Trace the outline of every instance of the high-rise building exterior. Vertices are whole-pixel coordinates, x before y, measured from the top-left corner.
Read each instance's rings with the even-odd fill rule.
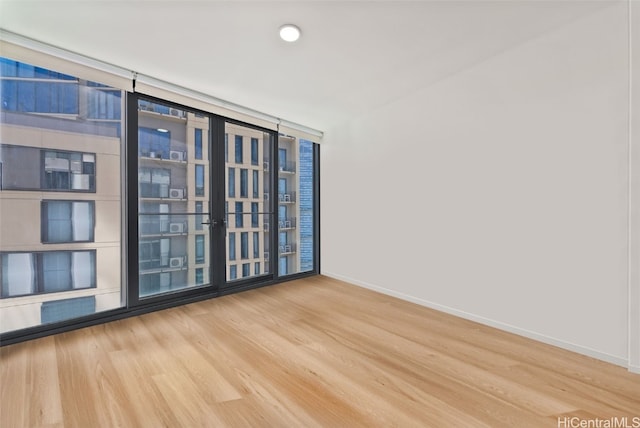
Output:
[[[121,208],[122,92],[102,85],[3,58],[0,62],[2,81],[2,112],[0,141],[0,274],[2,281],[0,292],[0,332],[10,331],[120,307],[122,302],[121,285]]]
[[[265,274],[271,272],[271,251],[268,237],[272,226],[271,221],[270,183],[271,171],[271,139],[270,134],[258,130],[235,124],[227,123],[225,127],[225,155],[226,199],[225,203],[226,219],[226,279],[230,281]]]

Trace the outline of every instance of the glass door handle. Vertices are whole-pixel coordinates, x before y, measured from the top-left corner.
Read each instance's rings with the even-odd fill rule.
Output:
[[[219,225],[224,226],[225,226],[225,220],[223,219],[220,220],[205,221],[201,222],[201,224],[206,225],[214,226],[214,227]]]

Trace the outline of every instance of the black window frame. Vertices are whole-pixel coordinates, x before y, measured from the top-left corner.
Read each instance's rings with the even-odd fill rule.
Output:
[[[131,301],[121,307],[74,319],[36,326],[0,334],[0,347],[28,340],[99,324],[198,301],[320,274],[320,147],[316,142],[313,146],[313,188],[314,210],[313,225],[314,247],[313,270],[282,276],[278,275],[277,250],[277,233],[272,233],[262,250],[271,252],[271,257],[265,261],[262,274],[246,278],[228,280],[224,264],[212,267],[213,276],[208,281],[217,281],[214,277],[222,278],[221,283],[230,284],[223,289],[197,287],[189,292],[176,294],[171,293],[155,298]],[[208,117],[210,121],[209,135],[204,135],[209,152],[208,160],[212,162],[223,162],[228,159],[228,138],[223,124],[230,123],[245,126],[271,134],[271,140],[263,147],[272,165],[278,165],[278,131],[199,110],[193,107],[183,105],[137,92],[125,92],[123,96],[126,118],[123,118],[125,138],[127,142],[121,155],[124,168],[122,175],[124,181],[121,203],[125,220],[121,226],[125,237],[121,248],[127,248],[123,260],[126,294],[130,300],[139,280],[138,264],[138,160],[137,129],[138,125],[137,110],[138,100],[158,101],[176,108],[200,113],[200,117]],[[269,181],[264,182],[263,192],[269,194],[270,198],[264,198],[264,221],[275,225],[276,214],[273,210],[277,200],[277,169],[272,167]],[[222,191],[222,200],[227,192],[224,186],[226,179],[225,168],[218,168],[209,174],[208,181],[211,191],[215,188]],[[225,218],[224,203],[217,207],[212,204],[204,210],[213,218]],[[210,248],[219,254],[226,255],[225,241],[213,233],[217,247],[213,247],[213,239]],[[97,178],[100,159],[98,154],[92,153],[95,157],[94,174]],[[79,189],[68,192],[95,193],[95,189],[89,192]],[[40,187],[32,189],[14,189],[40,191]],[[260,171],[268,171],[261,166]],[[237,266],[227,262],[227,266]]]

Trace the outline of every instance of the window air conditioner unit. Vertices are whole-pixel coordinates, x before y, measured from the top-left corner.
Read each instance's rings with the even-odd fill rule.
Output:
[[[170,111],[170,115],[178,117],[182,116],[181,115],[181,111],[177,109],[171,108]]]
[[[71,163],[70,168],[72,173],[81,173],[82,171],[82,162],[80,161],[71,161]]]
[[[180,161],[184,160],[183,157],[183,152],[179,151],[170,151],[169,155],[169,159],[172,160],[176,161]]]
[[[178,268],[183,267],[183,265],[184,261],[182,257],[174,257],[169,259],[169,266],[172,268]]]
[[[183,199],[184,197],[184,189],[172,188],[169,191],[169,198],[176,199]]]
[[[62,158],[53,158],[45,157],[45,170],[68,171],[69,169],[69,160]]]
[[[172,233],[183,233],[184,231],[184,223],[170,223],[169,228],[169,232]]]

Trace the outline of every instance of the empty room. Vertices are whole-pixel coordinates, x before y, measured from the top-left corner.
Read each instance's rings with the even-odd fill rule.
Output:
[[[533,427],[640,427],[640,3],[636,0],[234,0],[0,0],[0,427]]]

